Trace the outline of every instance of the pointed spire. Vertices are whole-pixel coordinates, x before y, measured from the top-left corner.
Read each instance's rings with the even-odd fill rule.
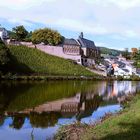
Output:
[[[85,37],[84,36],[83,32],[81,32],[79,37],[81,38]]]

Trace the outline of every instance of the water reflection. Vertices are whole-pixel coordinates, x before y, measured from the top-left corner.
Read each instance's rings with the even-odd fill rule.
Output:
[[[129,94],[136,94],[140,89],[140,82],[124,81],[98,82],[86,81],[65,81],[61,82],[36,82],[32,83],[28,82],[16,83],[0,83],[0,139],[9,139],[8,136],[12,140],[11,136],[14,129],[14,135],[13,139],[17,136],[25,135],[23,137],[27,139],[32,139],[45,140],[48,134],[48,139],[53,136],[60,124],[67,124],[78,120],[85,123],[89,123],[95,121],[99,119],[105,115],[105,113],[119,111],[121,108],[120,104],[125,98]]]

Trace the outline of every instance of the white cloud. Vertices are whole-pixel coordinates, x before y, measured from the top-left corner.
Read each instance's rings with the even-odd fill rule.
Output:
[[[98,24],[90,23],[84,23],[84,20],[83,22],[81,21],[72,20],[68,19],[60,19],[62,20],[58,20],[57,23],[58,26],[64,27],[68,29],[80,32],[82,31],[85,32],[92,34],[106,34],[107,32],[107,30],[103,27]]]
[[[126,37],[135,38],[139,37],[139,34],[132,30],[127,30],[126,32],[125,30],[125,35]]]
[[[140,0],[84,0],[87,2],[95,4],[100,4],[105,6],[112,5],[112,4],[118,6],[120,8],[125,10],[131,8],[136,7],[140,7]]]
[[[124,41],[126,40],[126,37],[121,35],[115,34],[114,33],[111,37],[112,39]]]
[[[0,10],[1,8],[0,17],[5,18],[10,21],[8,22],[20,24],[31,26],[33,24],[27,21],[31,21],[45,24],[46,26],[59,27],[64,28],[62,29],[70,30],[78,32],[82,31],[88,34],[97,35],[112,35],[112,38],[118,40],[124,40],[127,38],[134,38],[139,37],[140,31],[139,27],[140,21],[139,14],[140,8],[136,8],[140,5],[140,0],[70,0],[14,0],[5,0],[0,3]]]
[[[108,2],[109,2],[116,5],[121,8],[123,9],[127,9],[135,7],[140,6],[140,0],[108,0]]]
[[[33,26],[33,23],[23,20],[12,18],[7,20],[9,21],[8,22],[19,25],[29,26]]]
[[[16,9],[21,10],[19,9],[24,9],[35,6],[39,5],[44,2],[50,2],[55,0],[6,0],[2,1],[0,0],[0,6],[3,7],[7,7],[12,9]]]
[[[105,43],[103,42],[102,42],[95,42],[95,45],[101,47],[109,46]]]

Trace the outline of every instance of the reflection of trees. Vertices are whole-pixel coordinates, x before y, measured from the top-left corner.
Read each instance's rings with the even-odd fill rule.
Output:
[[[5,116],[4,115],[0,115],[0,126],[2,126],[4,122],[5,118]]]
[[[54,126],[57,122],[60,117],[61,117],[60,113],[52,112],[48,113],[44,113],[46,112],[40,114],[35,112],[32,112],[29,116],[31,125],[33,126],[31,127],[38,127],[45,128],[50,126]]]
[[[13,121],[11,125],[10,123],[10,127],[17,129],[23,128],[22,127],[23,125],[25,120],[25,116],[15,115],[12,119]]]
[[[18,96],[23,93],[27,91],[30,87],[30,85],[26,85],[25,87],[25,83],[19,84],[16,82],[3,82],[1,83],[0,84],[0,113],[2,113],[6,110],[7,110],[12,101]],[[16,107],[18,108],[17,104]]]
[[[28,84],[28,83],[23,84],[19,84],[19,86],[24,85],[25,88],[29,86],[30,87],[27,91],[26,89],[22,95],[19,90],[19,92],[15,99],[11,102],[10,103],[8,107],[8,110],[12,111],[17,110],[22,110],[26,108],[29,108],[34,107],[49,101],[54,101],[59,99],[71,97],[75,95],[75,93],[77,93],[82,90],[88,89],[89,85],[89,84],[84,82],[82,83],[78,81],[65,81],[60,82],[56,81],[57,82],[36,82]]]
[[[57,82],[14,82],[4,83],[4,82],[0,84],[0,95],[2,92],[2,97],[0,97],[0,105],[1,103],[5,106],[6,104],[6,110],[11,111],[24,110],[25,108],[29,108],[37,106],[46,102],[47,101],[52,101],[64,98],[72,97],[73,96],[77,93],[82,92],[89,92],[87,93],[94,91],[98,92],[98,88],[99,90],[101,87],[101,83],[99,82],[94,82],[94,84],[90,81],[81,81],[83,82],[75,81],[64,81],[60,82],[56,81]]]
[[[93,111],[97,110],[97,109],[99,106],[102,100],[102,97],[98,96],[100,95],[94,94],[96,95],[92,94],[81,94],[81,98],[79,106],[79,111],[76,117],[77,117],[78,121],[79,120],[84,117],[90,116],[93,112]],[[84,104],[84,109],[82,109],[82,105]]]

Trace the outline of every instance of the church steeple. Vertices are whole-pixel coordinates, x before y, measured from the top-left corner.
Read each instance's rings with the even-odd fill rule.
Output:
[[[83,32],[81,32],[79,37],[81,38],[85,37],[84,36]]]

